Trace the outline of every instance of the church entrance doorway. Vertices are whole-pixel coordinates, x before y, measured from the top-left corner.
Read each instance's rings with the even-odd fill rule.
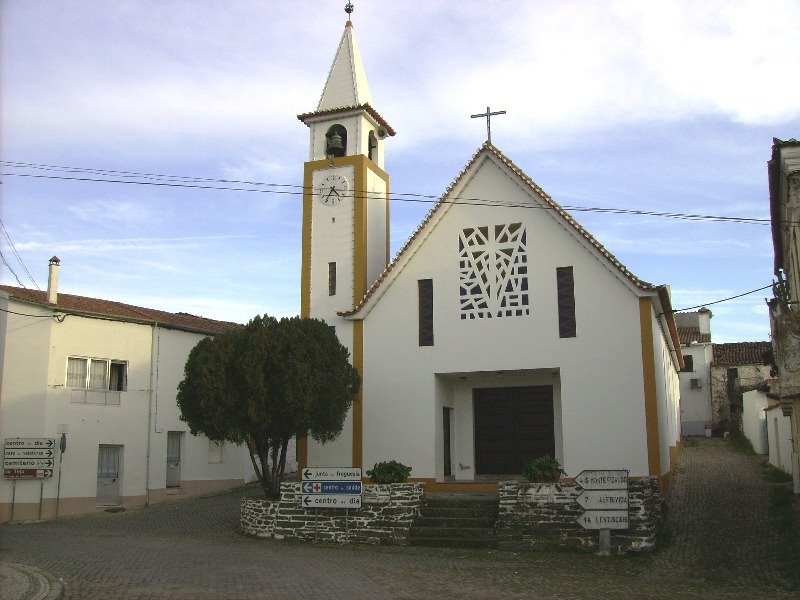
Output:
[[[553,408],[553,386],[527,386],[523,387],[507,387],[477,388],[473,390],[474,412],[474,430],[476,475],[495,474],[521,474],[524,466],[529,460],[544,455],[555,456],[554,413]]]

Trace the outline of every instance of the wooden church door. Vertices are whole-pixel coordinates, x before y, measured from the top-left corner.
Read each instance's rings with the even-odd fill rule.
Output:
[[[526,462],[534,458],[545,455],[555,456],[553,400],[553,390],[551,386],[529,386],[525,387],[479,388],[473,390],[474,406],[475,452],[476,474],[520,474]]]

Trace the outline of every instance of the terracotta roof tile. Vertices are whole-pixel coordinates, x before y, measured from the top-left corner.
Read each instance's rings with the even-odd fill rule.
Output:
[[[0,285],[0,291],[7,293],[12,298],[25,302],[53,309],[58,312],[104,317],[115,320],[150,323],[172,328],[201,333],[219,333],[241,327],[238,323],[219,321],[181,312],[175,313],[131,305],[119,302],[82,296],[59,293],[57,304],[53,305],[47,302],[46,292],[5,285]]]
[[[699,327],[687,327],[679,326],[677,327],[680,343],[687,345],[691,343],[707,343],[711,341],[711,333],[700,333]]]
[[[716,344],[713,345],[713,357],[712,364],[720,366],[760,365],[767,364],[771,357],[772,346],[770,342],[765,341],[763,342],[743,342]]]
[[[338,107],[336,108],[314,111],[300,114],[296,117],[304,123],[308,120],[314,117],[325,117],[335,115],[341,113],[351,113],[352,111],[363,110],[373,117],[377,122],[387,130],[388,135],[393,136],[397,133],[382,116],[369,104],[366,103],[359,105]]]

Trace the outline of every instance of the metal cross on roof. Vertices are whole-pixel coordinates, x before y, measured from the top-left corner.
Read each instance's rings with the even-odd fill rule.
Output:
[[[491,112],[490,108],[488,105],[485,113],[471,115],[471,118],[486,117],[487,131],[487,139],[490,144],[491,142],[491,124],[490,122],[491,116],[497,115],[506,114],[506,110],[500,111]]]

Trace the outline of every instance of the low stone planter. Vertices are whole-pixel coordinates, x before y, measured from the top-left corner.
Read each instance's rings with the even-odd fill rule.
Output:
[[[499,483],[499,515],[496,530],[497,543],[499,547],[531,549],[553,547],[598,550],[598,531],[585,529],[576,520],[585,511],[576,501],[582,490],[575,482],[563,481],[552,483],[509,481]],[[616,553],[655,550],[656,534],[663,517],[663,500],[659,491],[657,478],[636,478],[629,481],[629,508],[628,513],[629,529],[612,531],[612,551]]]
[[[425,487],[424,483],[380,484],[365,484],[361,509],[326,509],[303,508],[300,503],[301,498],[300,483],[290,482],[281,484],[279,500],[248,498],[242,500],[240,527],[244,533],[258,537],[348,543],[362,543],[408,545],[410,525],[419,514]]]

